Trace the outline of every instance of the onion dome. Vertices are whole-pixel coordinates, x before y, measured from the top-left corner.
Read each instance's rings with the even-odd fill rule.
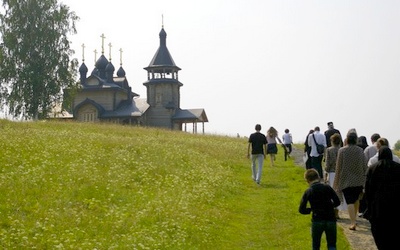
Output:
[[[120,77],[125,77],[126,75],[126,73],[122,66],[121,65],[117,72],[117,76]]]
[[[79,71],[81,74],[82,75],[86,75],[88,71],[88,69],[84,62],[83,62],[80,67],[79,70]]]
[[[100,71],[106,70],[105,69],[109,62],[108,61],[104,55],[101,55],[99,59],[97,60],[95,65],[98,70],[99,68],[99,72]]]
[[[87,74],[88,70],[88,69],[84,62],[83,62],[80,67],[79,70],[80,74],[80,78],[81,84],[85,84]]]
[[[111,62],[111,60],[110,60],[105,69],[106,77],[108,82],[113,82],[113,74],[115,70],[115,68]]]
[[[115,70],[115,68],[111,62],[111,60],[107,65],[105,69],[106,72],[109,73],[111,72],[112,74]]]

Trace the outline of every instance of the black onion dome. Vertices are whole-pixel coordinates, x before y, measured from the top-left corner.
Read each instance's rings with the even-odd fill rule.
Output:
[[[86,63],[82,63],[79,69],[79,72],[82,74],[86,74],[88,71],[88,69],[86,65],[84,64]]]
[[[111,72],[111,73],[115,71],[115,68],[111,62],[111,60],[107,65],[105,69],[106,72]]]
[[[118,69],[117,74],[117,76],[120,77],[125,77],[126,76],[126,72],[125,71],[122,67],[122,66]]]
[[[99,59],[97,60],[95,65],[98,70],[99,68],[100,72],[101,70],[105,70],[105,69],[109,62],[104,55],[101,55]]]

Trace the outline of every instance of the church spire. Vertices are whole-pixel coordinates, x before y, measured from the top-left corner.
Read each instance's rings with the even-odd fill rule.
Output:
[[[122,66],[122,52],[123,52],[122,48],[119,49],[120,55],[120,66]]]
[[[113,74],[115,70],[115,68],[112,63],[111,60],[112,60],[111,56],[112,52],[111,54],[112,44],[110,43],[108,44],[109,48],[109,60],[107,65],[105,69],[107,81],[109,82],[113,82]]]
[[[97,60],[95,66],[97,68],[98,72],[98,76],[103,79],[106,79],[106,68],[109,62],[105,56],[104,55],[104,42],[106,37],[103,33],[100,37],[102,39],[101,48],[101,55]]]
[[[82,62],[86,61],[85,60],[84,52],[85,48],[85,44],[84,43],[81,45],[82,49]]]
[[[122,48],[119,49],[120,55],[120,66],[117,72],[117,76],[120,77],[125,77],[126,74],[122,66],[122,52],[123,52]]]
[[[80,74],[80,78],[81,84],[85,84],[87,75],[88,69],[84,62],[85,58],[84,60],[84,52],[85,46],[84,44],[80,45],[82,46],[82,63],[79,69]]]
[[[111,61],[111,57],[112,53],[111,52],[112,48],[112,44],[110,43],[108,44],[109,48],[109,61]]]

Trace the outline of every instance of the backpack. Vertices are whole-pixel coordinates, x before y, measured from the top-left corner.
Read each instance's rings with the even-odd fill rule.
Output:
[[[312,137],[313,136],[314,141],[316,145],[318,154],[323,154],[325,149],[324,145],[320,144],[317,143],[315,137],[313,133]]]

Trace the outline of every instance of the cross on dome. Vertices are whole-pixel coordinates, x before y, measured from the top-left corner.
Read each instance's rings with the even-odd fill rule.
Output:
[[[104,39],[106,38],[104,34],[103,33],[100,37],[102,38],[102,54],[104,54]]]

